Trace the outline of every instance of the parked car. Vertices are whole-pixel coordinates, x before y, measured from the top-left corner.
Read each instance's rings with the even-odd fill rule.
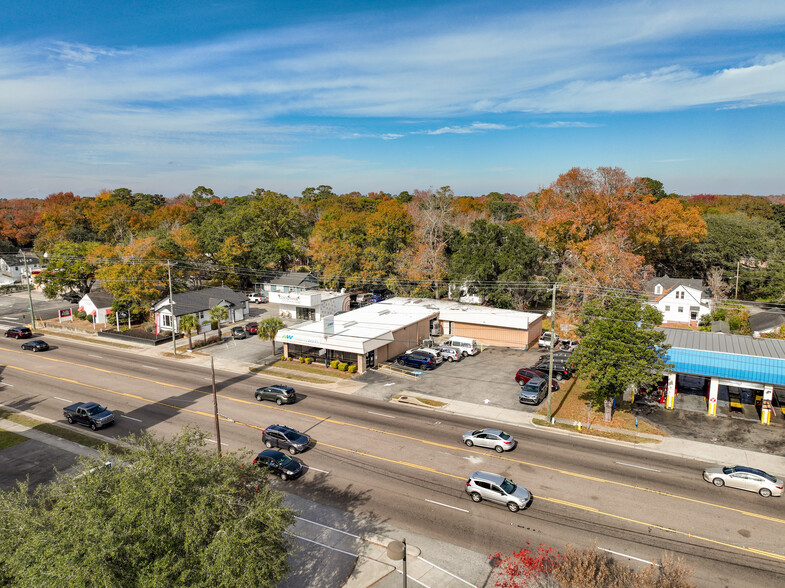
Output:
[[[491,448],[500,453],[514,449],[517,443],[511,435],[498,429],[493,429],[487,428],[467,432],[462,435],[463,443],[469,447],[475,446]]]
[[[405,366],[423,369],[433,369],[437,366],[434,357],[428,354],[417,352],[413,352],[411,353],[405,353],[397,358],[398,363]]]
[[[497,474],[476,471],[472,473],[466,483],[465,490],[474,502],[488,501],[506,505],[511,512],[515,512],[528,506],[532,500],[532,496],[526,488],[517,485],[511,480]]]
[[[241,326],[236,326],[231,329],[231,334],[233,339],[243,339],[247,338],[247,334],[245,329]]]
[[[268,296],[264,293],[255,293],[248,295],[248,301],[256,303],[265,303],[269,302]]]
[[[467,337],[457,336],[453,336],[441,345],[459,349],[464,357],[468,355],[475,355],[480,352],[479,346],[476,340]]]
[[[442,354],[442,358],[450,362],[453,362],[462,360],[464,356],[462,354],[459,349],[452,347],[439,347],[435,348]]]
[[[559,381],[571,379],[573,371],[566,363],[558,363],[554,361],[553,366],[553,378]],[[549,370],[549,364],[546,360],[531,367],[534,369],[543,372],[547,374]]]
[[[533,378],[540,378],[547,381],[548,377],[547,370],[543,371],[531,368],[521,368],[516,373],[515,380],[522,388],[527,382]],[[552,391],[558,391],[560,388],[559,382],[554,379],[552,385]]]
[[[6,330],[5,335],[6,337],[10,337],[18,339],[25,338],[32,338],[33,334],[30,328],[26,327],[13,327]]]
[[[434,359],[434,361],[437,365],[442,363],[445,360],[439,349],[435,348],[425,347],[417,348],[407,351],[406,354],[417,353],[426,354],[431,355]]]
[[[554,362],[563,363],[570,363],[572,360],[572,352],[565,351],[561,350],[557,350],[553,352]],[[540,355],[539,361],[549,361],[551,354],[547,353]]]
[[[302,463],[294,459],[279,451],[273,450],[266,450],[259,453],[253,461],[253,463],[260,467],[265,467],[285,481],[300,476],[304,470]]]
[[[785,482],[761,470],[744,466],[725,467],[721,466],[713,466],[705,469],[702,478],[718,487],[726,486],[758,493],[763,497],[782,496]]]
[[[568,352],[574,351],[577,347],[580,341],[573,339],[566,339],[561,341],[559,346],[562,351],[570,351]]]
[[[549,331],[543,331],[538,341],[538,346],[544,348],[549,348],[554,347],[558,344],[559,340],[559,336]]]
[[[271,448],[276,447],[287,450],[293,455],[305,451],[312,444],[312,439],[292,428],[276,424],[268,427],[262,432],[262,440],[267,448]]]
[[[547,396],[547,380],[542,378],[531,378],[521,389],[519,396],[519,403],[526,404],[539,405]]]
[[[257,335],[258,333],[258,323],[256,322],[250,322],[245,325],[246,332],[250,335]]]
[[[61,298],[69,302],[70,303],[75,304],[79,302],[84,295],[76,292],[69,292],[61,294]]]
[[[24,350],[31,350],[35,352],[49,350],[49,345],[45,341],[41,340],[30,340],[32,341],[27,341],[22,344],[21,347]]]
[[[257,388],[254,395],[257,401],[267,400],[274,401],[277,405],[296,403],[296,394],[293,387],[285,385],[273,385]]]

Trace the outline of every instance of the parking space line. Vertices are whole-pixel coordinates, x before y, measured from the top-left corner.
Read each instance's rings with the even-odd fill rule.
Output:
[[[434,504],[448,508],[468,513],[470,512],[468,510],[453,506],[434,501],[433,500],[425,499],[425,501]]]
[[[327,474],[328,474],[331,472],[323,470],[311,466],[307,466],[309,470],[312,470]]]
[[[307,519],[302,517],[296,516],[294,518],[301,521],[305,522],[327,529],[350,536],[354,538],[360,538],[360,536],[326,525]]]
[[[597,549],[619,556],[628,558],[637,561],[651,565],[655,565],[661,568],[660,564],[657,564],[654,562],[629,555],[607,549],[599,547]]]

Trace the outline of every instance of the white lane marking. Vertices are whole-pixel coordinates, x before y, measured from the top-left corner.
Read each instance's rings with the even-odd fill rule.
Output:
[[[307,519],[297,516],[294,517],[294,518],[308,523],[328,529],[350,536],[356,538],[360,538],[360,536],[332,527],[323,524]]]
[[[88,354],[89,357],[100,358],[102,359],[102,356],[94,354]]]
[[[358,555],[353,553],[336,548],[327,545],[292,533],[287,532],[286,533],[291,535],[297,538],[320,546],[325,548],[345,554],[354,557],[358,557]]]
[[[0,324],[0,328],[1,327],[5,329],[8,329],[13,328],[19,325],[14,325]]]
[[[465,580],[450,572],[427,560],[425,558],[419,557],[418,559],[435,568],[462,582],[474,588],[477,588],[477,586]]]
[[[133,418],[134,417],[129,417],[125,415],[120,415],[121,417],[126,419],[131,420],[138,422],[143,422],[139,419]]]
[[[140,366],[149,369],[158,370],[159,368],[143,364]]]
[[[655,565],[661,568],[660,564],[650,561],[625,554],[607,549],[598,547],[598,549],[609,553],[634,560],[651,565]]]
[[[327,471],[312,467],[313,466],[308,466],[308,469],[328,474],[331,472]]]
[[[72,401],[70,400],[55,396],[53,398],[57,399],[62,401],[71,403]]]
[[[394,416],[380,413],[371,411],[368,411],[369,414],[372,414],[389,418],[395,419],[396,417]]]
[[[434,504],[442,506],[448,508],[468,513],[469,511],[465,509],[460,508],[445,504],[431,500],[427,499],[424,501]]]
[[[652,468],[647,467],[634,464],[631,464],[623,462],[615,462],[616,464],[635,468],[647,470],[660,473],[662,471]]]
[[[212,378],[205,378],[207,377],[203,378],[204,380],[208,381],[212,381]]]
[[[13,385],[5,383],[0,382],[0,386],[9,387],[14,387]]]
[[[431,588],[431,587],[418,580],[410,575],[407,574],[407,578],[426,588]],[[396,572],[402,575],[403,575],[403,571],[396,569]]]

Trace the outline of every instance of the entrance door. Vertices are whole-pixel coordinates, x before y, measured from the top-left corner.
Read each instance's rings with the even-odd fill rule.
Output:
[[[366,369],[371,369],[369,368],[375,367],[375,351],[372,350],[366,354]]]

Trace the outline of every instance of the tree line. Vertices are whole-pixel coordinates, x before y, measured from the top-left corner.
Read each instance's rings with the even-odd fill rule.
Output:
[[[661,182],[648,178],[631,178],[621,168],[601,167],[594,170],[574,167],[540,190],[521,196],[494,192],[478,197],[456,196],[449,186],[391,194],[383,192],[337,194],[327,185],[306,188],[297,198],[259,188],[244,196],[220,197],[204,186],[171,199],[121,188],[85,198],[66,191],[39,199],[0,200],[0,248],[10,251],[27,246],[44,255],[46,270],[38,278],[48,296],[70,289],[87,292],[98,279],[124,307],[146,308],[167,291],[167,261],[172,261],[174,291],[223,284],[247,290],[267,270],[304,270],[318,272],[327,287],[385,287],[401,295],[445,297],[449,283],[486,298],[495,307],[523,309],[541,303],[545,293],[540,283],[554,281],[583,288],[639,290],[644,280],[657,275],[708,279],[716,290],[735,296],[778,302],[785,291],[785,207],[777,198],[707,195],[685,197],[666,193]]]

